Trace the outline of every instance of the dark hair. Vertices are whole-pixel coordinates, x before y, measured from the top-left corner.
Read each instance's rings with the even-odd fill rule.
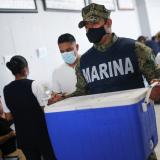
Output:
[[[137,40],[138,41],[140,42],[143,41],[145,42],[147,39],[148,38],[142,35],[138,37]]]
[[[61,35],[60,35],[58,39],[58,44],[66,42],[72,42],[70,43],[75,42],[76,42],[76,41],[73,35],[69,34],[70,33],[66,33]]]
[[[10,61],[11,62],[7,62],[6,64],[7,68],[11,71],[13,75],[15,75],[19,73],[21,73],[22,69],[25,69],[23,68],[28,67],[28,64],[26,60],[23,56],[17,55],[15,56],[13,56]]]
[[[152,35],[151,40],[155,40],[155,38],[157,37],[153,36]]]

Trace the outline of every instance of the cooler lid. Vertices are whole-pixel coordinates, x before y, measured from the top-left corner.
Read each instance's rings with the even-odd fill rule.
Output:
[[[138,89],[128,90],[123,91],[113,92],[98,94],[84,96],[72,97],[56,103],[46,107],[44,108],[45,113],[55,112],[68,111],[86,109],[98,108],[113,107],[120,106],[125,105],[123,106],[134,104],[138,102],[143,99],[146,95],[148,88],[142,88]]]

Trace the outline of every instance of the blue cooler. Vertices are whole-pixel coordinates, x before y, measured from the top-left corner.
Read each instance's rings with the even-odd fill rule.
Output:
[[[155,113],[153,103],[149,102],[144,102],[145,96],[146,98],[147,88],[138,89],[118,92],[99,94],[84,96],[69,98],[45,108],[45,114],[49,133],[51,140],[53,146],[58,160],[146,160],[149,155],[154,149],[158,142]]]

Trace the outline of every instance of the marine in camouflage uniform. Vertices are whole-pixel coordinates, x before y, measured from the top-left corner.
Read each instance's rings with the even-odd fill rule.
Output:
[[[138,61],[138,65],[139,69],[142,74],[146,79],[148,82],[149,83],[154,79],[159,79],[160,77],[160,69],[157,64],[156,66],[155,59],[155,58],[152,50],[148,47],[143,44],[140,43],[135,41],[135,44],[134,51],[136,55]],[[110,11],[106,9],[103,5],[99,5],[93,3],[89,5],[82,9],[82,13],[83,21],[82,20],[79,24],[80,29],[81,28],[86,25],[84,24],[87,22],[94,22],[92,23],[98,22],[100,18],[108,19],[110,16]],[[85,79],[80,70],[80,62],[79,62],[76,67],[77,82],[76,87],[76,91],[68,96],[68,97],[73,96],[78,96],[90,94],[90,93],[87,87],[87,83]],[[98,43],[93,46],[99,51],[98,54],[103,54],[107,53],[105,51],[113,45],[118,39],[118,37],[113,33],[112,33],[110,42],[108,42],[101,44]],[[148,159],[149,160],[157,160],[155,153],[153,152]]]
[[[148,47],[138,42],[135,42],[135,53],[137,57],[138,61],[138,65],[140,70],[146,79],[149,84],[150,84],[151,80],[154,79],[159,79],[160,75],[160,67],[156,64],[154,55],[152,50]],[[86,87],[87,83],[82,74],[80,71],[80,62],[79,62],[76,67],[77,82],[76,87],[76,91],[69,96],[79,96],[89,94],[89,92],[87,88]],[[118,38],[115,34],[113,34],[113,38],[111,43],[110,44],[102,45],[94,45],[101,53],[99,54],[103,54],[103,51],[114,44]]]
[[[143,44],[140,43],[135,41],[135,51],[136,57],[137,55],[139,69],[144,77],[145,77],[148,83],[150,84],[151,80],[160,78],[160,66],[157,65],[155,61],[155,57],[152,50],[148,47]],[[95,22],[99,20],[99,16],[103,17],[104,19],[108,19],[110,15],[110,12],[102,5],[98,5],[93,3],[89,5],[82,9],[82,16],[84,20],[80,22],[79,27],[81,27],[84,25],[85,21],[88,21]],[[70,95],[68,96],[79,96],[89,94],[89,92],[87,88],[86,87],[87,83],[80,70],[80,62],[79,62],[76,67],[77,82],[76,87],[76,91]],[[110,42],[105,44],[94,44],[94,47],[101,52],[98,53],[100,54],[104,54],[103,52],[105,51],[113,45],[118,39],[118,38],[113,32],[112,34],[112,38]]]

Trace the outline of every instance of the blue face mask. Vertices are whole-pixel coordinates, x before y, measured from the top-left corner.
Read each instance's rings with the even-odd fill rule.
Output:
[[[70,52],[66,52],[62,53],[62,57],[64,61],[68,64],[72,64],[76,61],[77,57],[75,56],[74,51],[68,51]]]

